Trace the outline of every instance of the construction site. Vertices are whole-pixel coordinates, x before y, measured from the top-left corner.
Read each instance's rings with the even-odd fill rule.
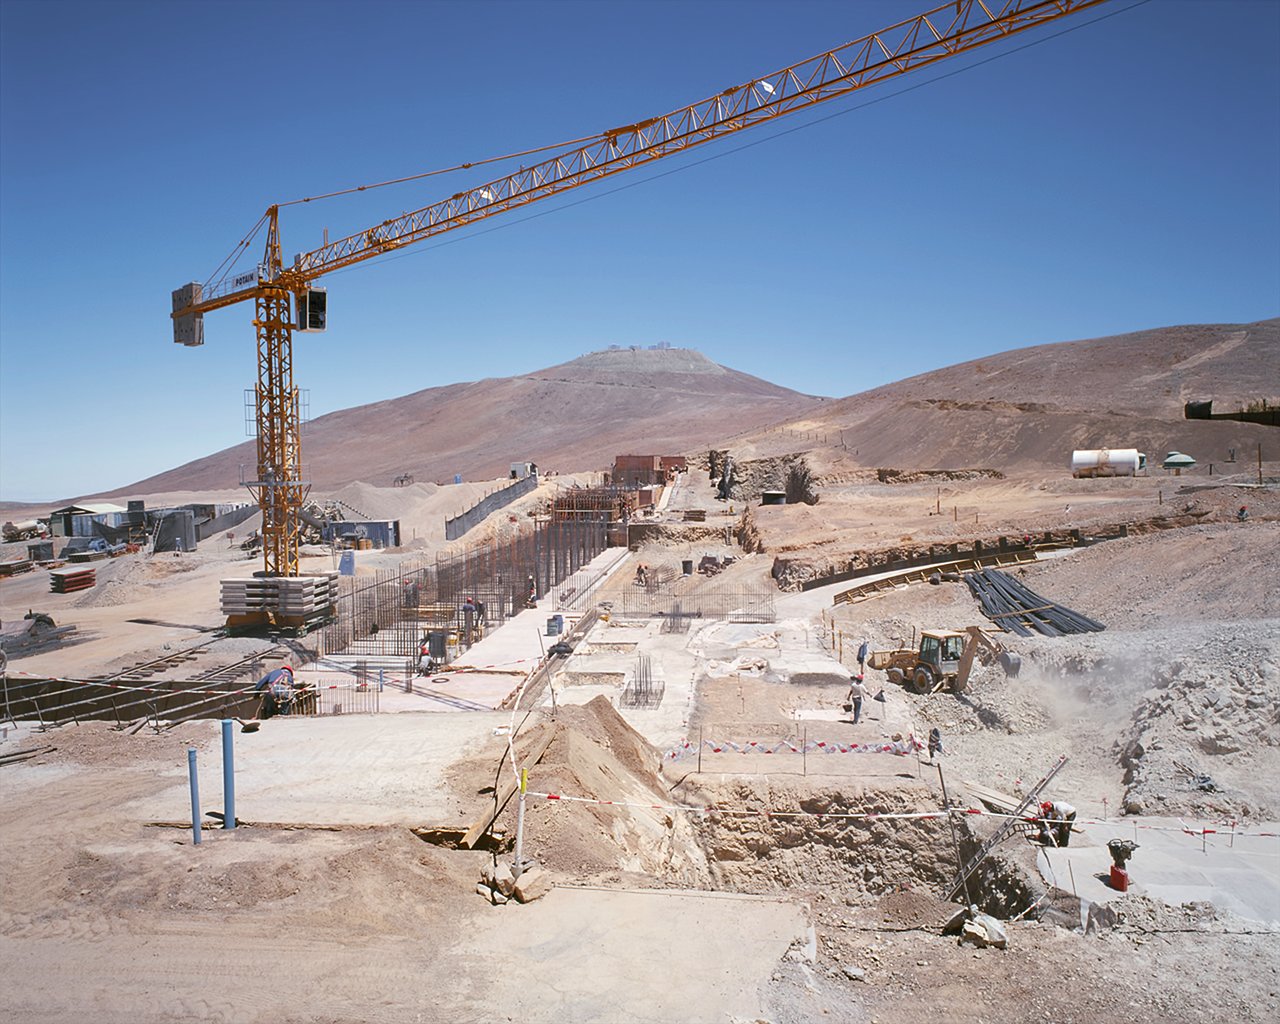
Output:
[[[448,387],[342,410],[308,426],[293,366],[294,335],[326,330],[325,275],[670,155],[1099,6],[1102,0],[990,3],[961,0],[672,113],[614,131],[423,208],[285,259],[277,205],[259,220],[257,267],[173,290],[173,341],[202,346],[205,316],[233,306],[257,337],[252,440],[116,490],[53,503],[0,503],[0,979],[12,1021],[598,1022],[1037,1021],[1276,1020],[1280,1001],[1280,320],[1184,326],[1011,350],[834,400],[801,395],[669,344],[601,349],[546,370],[467,384],[466,435],[415,425],[393,444],[381,423],[444,424],[459,419]]]

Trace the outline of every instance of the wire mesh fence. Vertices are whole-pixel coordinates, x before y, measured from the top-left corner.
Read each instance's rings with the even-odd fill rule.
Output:
[[[627,587],[612,600],[612,613],[626,617],[663,617],[680,625],[672,625],[672,631],[687,631],[689,618],[722,618],[739,623],[768,623],[777,620],[773,592],[765,587],[745,586],[701,589],[685,593],[677,593],[668,588]]]
[[[309,685],[300,697],[296,696],[289,714],[311,716],[376,713],[380,711],[380,696],[384,688],[391,686],[404,688],[409,669],[397,672],[378,667],[371,667],[368,662],[360,661],[349,667],[326,665],[309,667],[307,673]]]
[[[357,656],[402,658],[416,663],[421,643],[433,633],[438,635],[439,660],[446,663],[535,600],[560,591],[579,593],[592,582],[583,567],[606,548],[608,524],[602,519],[579,518],[538,521],[533,529],[509,539],[471,545],[459,551],[438,556],[434,561],[406,559],[398,567],[368,575],[340,578],[334,620],[319,631],[318,646],[323,653],[342,652]]]

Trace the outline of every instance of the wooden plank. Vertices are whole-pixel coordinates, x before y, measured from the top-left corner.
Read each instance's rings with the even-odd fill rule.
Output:
[[[963,779],[962,783],[969,792],[981,801],[994,809],[1003,813],[1012,813],[1022,800],[1001,792]]]
[[[493,809],[488,811],[469,828],[461,840],[461,846],[470,850],[479,839],[489,828],[518,788],[518,781],[513,778],[507,778],[502,785]],[[545,735],[537,741],[521,762],[523,767],[529,767],[538,763],[558,731],[553,726],[545,730]]]

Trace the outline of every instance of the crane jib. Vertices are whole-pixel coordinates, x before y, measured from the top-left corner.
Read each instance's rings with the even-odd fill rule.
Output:
[[[467,225],[845,95],[1107,2],[1100,0],[951,0],[920,15],[664,115],[610,130],[539,163],[378,224],[296,256],[287,268],[281,256],[277,205],[270,206],[259,224],[267,223],[265,254],[255,271],[224,278],[209,287],[193,282],[172,292],[174,341],[191,347],[203,344],[203,313],[243,301],[254,302],[259,364],[257,388],[258,482],[271,481],[256,494],[263,511],[263,557],[266,576],[292,576],[298,573],[298,523],[306,486],[300,475],[300,424],[292,358],[292,334],[298,330],[324,330],[327,300],[322,290],[309,287],[320,276]]]
[[[853,92],[1100,3],[1106,0],[1011,0],[992,13],[984,3],[962,0],[759,78],[673,112],[604,133],[593,141],[511,174],[298,255],[291,270],[310,279],[506,211]],[[943,30],[935,26],[932,17],[943,11],[952,17]]]

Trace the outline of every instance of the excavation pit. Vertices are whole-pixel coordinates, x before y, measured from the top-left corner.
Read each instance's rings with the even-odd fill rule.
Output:
[[[944,900],[958,873],[956,846],[946,816],[916,817],[911,815],[938,814],[937,796],[926,784],[911,782],[884,788],[822,786],[781,779],[727,780],[698,777],[685,782],[679,792],[692,803],[714,805],[718,811],[696,817],[695,831],[715,887],[748,893],[808,892],[851,905],[868,905],[895,893],[916,892]],[[1029,910],[1044,891],[1020,865],[996,851],[969,877],[968,899],[983,912],[1005,920]],[[964,820],[956,821],[955,834],[964,861],[979,849],[980,842]],[[961,894],[955,900],[958,906],[967,896]]]
[[[623,671],[605,671],[571,670],[562,672],[556,679],[557,684],[567,687],[574,686],[608,686],[621,689],[625,682],[627,673]]]

